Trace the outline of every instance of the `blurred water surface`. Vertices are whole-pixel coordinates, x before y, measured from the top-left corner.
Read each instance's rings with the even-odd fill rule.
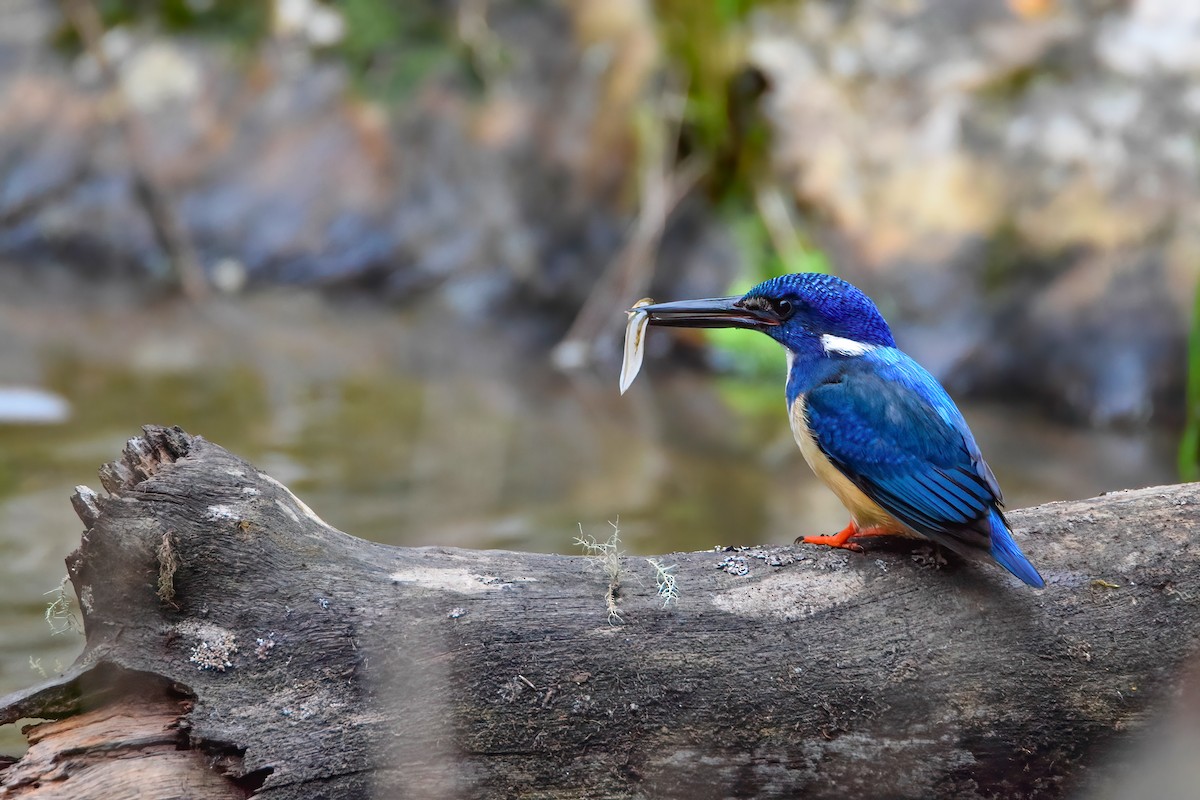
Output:
[[[516,332],[443,325],[436,311],[396,310],[299,294],[264,294],[197,307],[163,300],[137,305],[118,291],[89,288],[86,301],[53,299],[58,294],[3,292],[0,309],[0,374],[5,384],[35,387],[67,400],[71,416],[59,424],[0,424],[0,694],[23,687],[71,662],[82,645],[77,633],[52,634],[44,613],[82,529],[67,499],[77,483],[99,488],[96,473],[144,423],[177,425],[225,446],[285,483],[330,524],[359,536],[396,545],[436,544],[570,553],[580,529],[603,540],[617,519],[629,552],[650,553],[791,540],[799,534],[834,532],[844,524],[844,512],[830,493],[816,484],[790,438],[780,384],[761,387],[649,363],[628,396],[617,395],[617,365],[572,377],[551,370],[544,350],[522,345]],[[1171,481],[1173,439],[1166,433],[1117,434],[1063,428],[1045,421],[1032,409],[971,407],[964,409],[1013,507]]]

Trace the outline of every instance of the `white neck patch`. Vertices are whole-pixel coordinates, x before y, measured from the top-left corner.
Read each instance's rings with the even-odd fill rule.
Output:
[[[835,354],[845,356],[860,356],[870,352],[877,348],[877,345],[863,343],[850,339],[823,333],[821,337],[821,344],[826,354]]]

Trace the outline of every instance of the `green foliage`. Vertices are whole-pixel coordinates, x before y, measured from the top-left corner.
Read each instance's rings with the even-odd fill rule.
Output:
[[[325,49],[325,56],[342,60],[360,91],[383,100],[397,101],[415,89],[427,76],[441,69],[458,73],[471,87],[480,84],[468,51],[455,32],[453,16],[444,4],[433,0],[340,0],[325,4],[341,13],[345,28],[342,40]],[[168,34],[217,37],[245,52],[259,45],[271,30],[272,4],[266,0],[94,0],[105,30],[132,25],[149,25]],[[56,35],[56,44],[72,53],[82,50],[78,36],[70,24],[64,24]]]
[[[264,0],[208,0],[204,3],[193,0],[95,0],[96,9],[106,30],[122,25],[151,24],[170,34],[191,34],[218,37],[244,50],[260,42],[270,29],[270,4]],[[55,35],[55,44],[74,53],[83,48],[71,24],[65,23]]]
[[[745,196],[768,151],[768,128],[758,112],[758,101],[767,86],[760,76],[747,68],[744,56],[744,21],[754,8],[768,5],[770,0],[716,0],[708,3],[691,0],[657,0],[654,4],[659,24],[659,38],[669,62],[686,83],[687,93],[684,124],[681,139],[681,157],[699,152],[710,161],[708,187],[711,195],[719,200],[731,196]]]
[[[1178,466],[1181,479],[1188,481],[1200,480],[1200,285],[1198,283],[1188,343],[1188,367],[1186,423],[1178,455]]]
[[[429,75],[442,70],[452,71],[469,78],[471,86],[478,87],[478,76],[471,72],[466,53],[453,28],[453,17],[445,11],[444,5],[430,0],[410,0],[400,3],[389,0],[342,0],[335,5],[342,14],[346,26],[344,39],[329,50],[331,54],[343,60],[361,91],[382,100],[396,102],[409,94]]]
[[[752,332],[730,329],[713,329],[706,332],[710,344],[732,368],[732,377],[719,380],[718,389],[723,401],[744,420],[777,420],[780,406],[780,386],[785,370],[785,356],[781,346],[766,336]],[[742,294],[756,284],[771,277],[792,272],[830,272],[829,261],[823,252],[806,248],[786,257],[774,250],[760,217],[752,213],[744,213],[733,221],[733,227],[745,264],[752,265],[750,273],[736,281],[729,289],[729,294]]]
[[[749,265],[749,270],[729,288],[729,294],[742,294],[757,283],[775,276],[795,272],[831,272],[827,256],[819,250],[804,247],[786,255],[774,248],[759,215],[747,211],[736,215],[730,222],[742,257],[742,263]],[[715,329],[706,332],[710,345],[725,355],[738,376],[768,379],[774,385],[783,371],[784,355],[779,345],[765,336],[732,329]],[[722,389],[732,404],[745,406],[745,399],[730,395],[731,386]]]
[[[681,74],[687,90],[680,158],[700,154],[708,163],[707,187],[734,233],[746,271],[728,291],[735,295],[770,277],[791,272],[829,272],[830,266],[825,254],[807,245],[800,233],[793,230],[794,245],[773,241],[758,209],[756,191],[769,171],[769,127],[759,112],[759,102],[767,87],[764,78],[748,67],[745,57],[745,21],[754,9],[779,4],[779,0],[720,0],[698,3],[693,0],[656,0],[654,5],[660,24],[660,40],[672,68]],[[725,355],[739,376],[770,377],[773,387],[782,371],[783,355],[778,345],[766,338],[731,329],[706,331],[709,344]],[[741,390],[726,387],[727,400],[736,405],[755,405],[758,397],[741,397]]]

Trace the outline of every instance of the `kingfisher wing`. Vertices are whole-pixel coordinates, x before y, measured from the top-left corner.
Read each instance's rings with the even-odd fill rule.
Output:
[[[886,353],[865,355],[845,362],[844,368],[806,394],[805,407],[810,431],[823,453],[857,487],[897,519],[922,534],[951,546],[988,547],[989,541],[988,515],[1001,499],[1000,491],[957,407],[933,377],[900,351],[889,349]]]

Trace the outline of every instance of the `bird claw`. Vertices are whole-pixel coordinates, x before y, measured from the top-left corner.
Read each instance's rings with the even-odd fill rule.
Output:
[[[865,550],[862,545],[848,540],[852,537],[837,534],[829,536],[807,536],[797,537],[794,544],[811,544],[849,550],[853,552],[863,553]]]
[[[853,552],[862,553],[867,552],[861,544],[856,543],[851,539],[884,536],[888,536],[895,533],[895,531],[882,526],[860,528],[856,522],[851,521],[845,528],[836,534],[830,535],[807,536],[797,537],[794,544],[809,544],[820,545],[849,550]]]

